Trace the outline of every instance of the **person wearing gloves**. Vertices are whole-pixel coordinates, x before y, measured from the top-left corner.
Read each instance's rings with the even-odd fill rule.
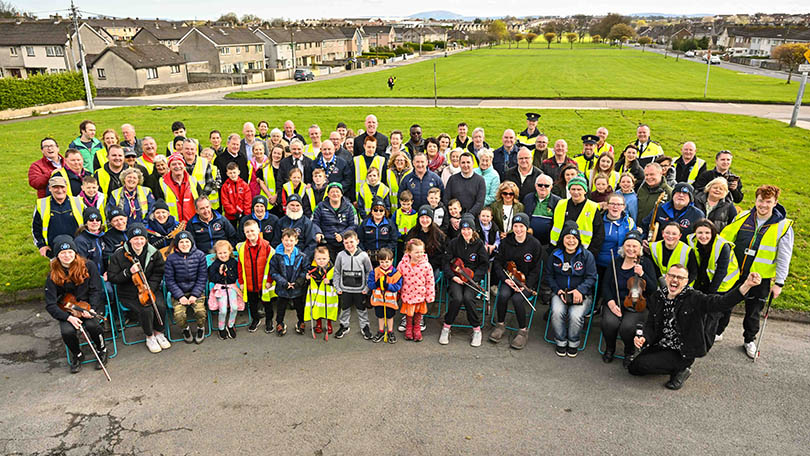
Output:
[[[182,330],[184,342],[201,344],[204,339],[207,315],[205,304],[205,291],[207,276],[206,254],[195,248],[193,237],[188,231],[182,231],[174,238],[174,252],[166,258],[164,281],[172,299],[174,319],[177,324]],[[189,308],[193,311],[196,321],[196,331],[193,337],[187,322],[187,315]]]

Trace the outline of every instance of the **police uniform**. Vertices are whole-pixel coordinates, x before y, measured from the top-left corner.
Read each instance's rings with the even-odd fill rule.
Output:
[[[596,166],[599,157],[596,153],[595,148],[592,157],[586,157],[584,152],[574,157],[574,160],[578,167],[580,172],[586,176],[589,176],[591,172]],[[596,145],[599,139],[599,137],[595,135],[585,135],[581,137],[583,145],[588,144]]]
[[[541,115],[536,113],[528,112],[524,115],[526,115],[527,122],[535,122],[535,129],[530,133],[528,127],[522,131],[517,135],[517,140],[521,146],[525,147],[534,152],[535,146],[535,138],[541,134],[538,128],[536,128],[536,123],[541,116]]]

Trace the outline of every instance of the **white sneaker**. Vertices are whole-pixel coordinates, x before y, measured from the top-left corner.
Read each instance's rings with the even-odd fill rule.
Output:
[[[425,315],[423,315],[420,321],[420,330],[423,332],[427,331],[426,330],[426,320],[424,316]]]
[[[150,336],[146,338],[146,345],[150,352],[153,353],[158,353],[162,351],[162,350],[158,342],[155,337],[156,336]]]
[[[450,328],[448,327],[443,327],[440,334],[439,340],[439,344],[444,345],[445,345],[449,344]]]
[[[407,317],[403,315],[401,322],[397,329],[398,329],[399,332],[405,332],[406,328],[407,321]]]
[[[473,347],[478,347],[481,345],[482,341],[482,331],[478,330],[479,331],[473,331],[472,338],[470,345]]]
[[[744,348],[748,357],[752,359],[756,357],[757,348],[755,342],[752,341],[744,344]]]
[[[167,339],[163,333],[158,333],[156,332],[154,336],[161,348],[165,350],[170,348],[171,344]]]
[[[723,335],[721,334],[717,335],[715,335],[714,343],[719,342],[723,340]]]

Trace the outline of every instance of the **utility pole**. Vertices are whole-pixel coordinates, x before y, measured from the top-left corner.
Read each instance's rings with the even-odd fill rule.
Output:
[[[706,79],[704,89],[704,98],[708,97],[707,96],[707,92],[709,77],[709,71],[711,67],[711,49],[709,48],[707,55],[707,68]]]
[[[791,118],[789,125],[791,127],[795,127],[798,120],[799,111],[800,109],[808,76],[808,71],[803,71],[800,85]],[[801,65],[804,66],[810,66],[810,65]]]
[[[85,54],[79,31],[78,14],[77,9],[74,4],[73,0],[71,0],[71,12],[78,45],[84,84],[86,93],[86,98],[89,110],[94,108],[93,99],[87,69],[85,58]]]

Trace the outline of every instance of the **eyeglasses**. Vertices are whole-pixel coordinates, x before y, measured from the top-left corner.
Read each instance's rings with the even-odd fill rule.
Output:
[[[624,204],[626,203],[616,202],[611,202],[607,204],[610,206],[619,207],[626,205]]]
[[[534,185],[538,188],[547,188],[551,187],[551,184],[536,184]]]
[[[504,196],[514,196],[514,193],[512,192],[502,192],[501,195]]]
[[[676,275],[668,273],[667,272],[666,277],[673,280],[684,281],[688,280],[688,276]]]

